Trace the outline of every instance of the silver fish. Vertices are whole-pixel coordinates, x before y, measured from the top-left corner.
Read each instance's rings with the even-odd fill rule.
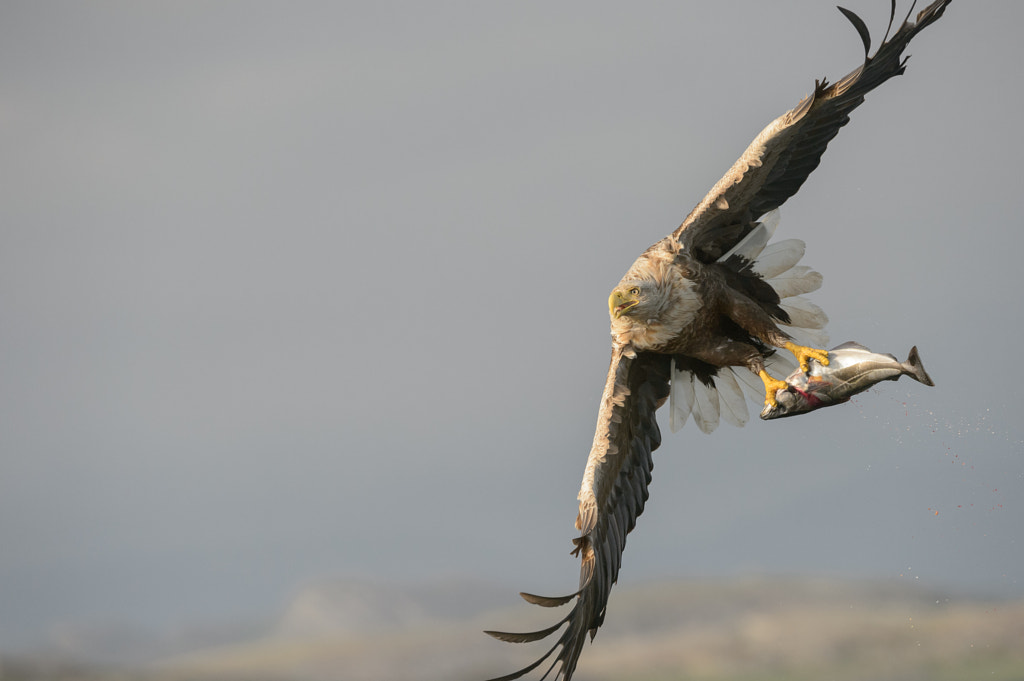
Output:
[[[829,350],[829,365],[823,366],[814,359],[809,360],[809,370],[805,372],[798,369],[786,378],[787,387],[776,392],[777,406],[766,404],[760,415],[761,419],[767,420],[796,415],[848,401],[852,396],[864,391],[883,380],[896,380],[905,374],[925,385],[934,386],[933,382],[922,365],[916,346],[911,348],[906,361],[900,362],[894,355],[874,353],[864,346],[854,342],[847,342]]]

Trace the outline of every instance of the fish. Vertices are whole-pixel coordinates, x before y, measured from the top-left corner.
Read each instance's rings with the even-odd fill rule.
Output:
[[[893,355],[876,353],[856,342],[846,342],[828,351],[828,365],[823,365],[815,359],[808,360],[808,371],[798,369],[785,378],[786,388],[776,391],[776,405],[766,404],[760,415],[760,419],[767,420],[797,415],[848,401],[851,397],[868,389],[883,380],[896,380],[905,375],[927,386],[935,385],[924,368],[916,346],[911,348],[905,361],[901,362]]]

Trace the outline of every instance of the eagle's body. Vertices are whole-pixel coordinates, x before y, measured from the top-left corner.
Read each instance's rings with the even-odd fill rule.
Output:
[[[757,391],[772,405],[777,389],[786,384],[767,373],[791,358],[775,349],[786,348],[803,367],[811,357],[826,365],[828,354],[809,345],[824,346],[824,311],[801,296],[819,288],[822,276],[800,263],[804,243],[793,239],[768,244],[778,220],[778,208],[797,191],[817,165],[826,148],[867,93],[905,70],[904,48],[917,33],[941,17],[950,0],[935,0],[911,22],[906,19],[890,37],[893,20],[877,52],[869,57],[870,39],[864,22],[850,11],[839,8],[857,29],[865,48],[864,64],[832,85],[823,81],[793,109],[771,122],[675,231],[643,252],[609,296],[612,353],[593,442],[580,490],[575,549],[582,561],[578,592],[553,598],[522,594],[527,601],[549,607],[576,601],[571,611],[551,628],[529,633],[486,632],[499,639],[517,642],[536,641],[565,628],[551,649],[535,663],[494,681],[510,681],[526,674],[555,654],[550,670],[570,681],[588,632],[591,638],[604,621],[609,592],[616,581],[627,534],[632,530],[648,496],[653,452],[662,440],[654,412],[669,400],[673,431],[691,415],[702,431],[711,432],[722,418],[741,426],[748,416],[740,386]]]
[[[740,330],[766,344],[782,347],[790,337],[778,329],[774,320],[789,321],[788,316],[778,306],[780,299],[774,289],[749,268],[744,271],[737,261],[705,264],[666,239],[646,251],[633,265],[616,288],[612,297],[618,301],[615,292],[635,290],[649,298],[620,314],[612,307],[611,330],[615,345],[632,345],[635,349],[671,355],[680,354],[719,367],[738,365],[763,368],[759,363],[763,351],[736,338]]]

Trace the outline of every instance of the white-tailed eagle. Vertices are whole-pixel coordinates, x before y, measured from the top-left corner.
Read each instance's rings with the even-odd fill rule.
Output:
[[[894,0],[888,29],[878,50],[870,57],[870,35],[863,21],[851,11],[839,8],[861,36],[865,52],[863,64],[835,83],[816,82],[814,92],[769,124],[675,231],[646,250],[630,268],[608,298],[613,346],[593,443],[580,489],[574,553],[582,559],[579,590],[562,598],[521,594],[529,602],[550,608],[576,601],[567,615],[549,628],[528,633],[486,632],[501,641],[534,642],[564,629],[554,645],[535,663],[493,681],[508,681],[521,677],[554,656],[545,676],[557,667],[556,675],[570,680],[588,633],[591,639],[604,621],[609,594],[618,574],[627,534],[632,530],[648,496],[653,452],[662,441],[654,412],[671,397],[670,419],[674,430],[692,414],[700,429],[710,433],[722,418],[741,426],[748,416],[740,385],[751,387],[770,404],[781,382],[767,371],[782,358],[804,365],[812,357],[827,363],[822,331],[827,318],[818,307],[799,296],[819,288],[821,275],[799,264],[804,244],[796,240],[767,244],[777,221],[777,209],[798,190],[818,164],[824,150],[868,92],[905,70],[904,50],[917,33],[940,18],[951,0],[936,0],[910,21],[914,6],[891,37],[897,7]]]

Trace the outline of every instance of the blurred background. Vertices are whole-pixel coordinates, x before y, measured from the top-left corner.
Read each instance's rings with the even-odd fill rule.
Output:
[[[507,674],[541,652],[488,640],[478,630],[554,622],[516,598],[517,590],[563,594],[576,588],[578,564],[570,555],[576,499],[609,356],[606,295],[640,251],[676,227],[764,125],[812,90],[815,78],[837,79],[860,63],[861,40],[833,6],[807,0],[769,3],[542,3],[6,2],[0,13],[0,581],[0,678],[128,674],[175,677],[461,679]],[[901,357],[916,343],[937,387],[888,382],[838,408],[795,419],[664,435],[645,513],[631,537],[605,629],[583,656],[577,678],[803,678],[800,674],[882,678],[1022,677],[1024,623],[1024,434],[1018,341],[1022,333],[1020,88],[1022,4],[1006,1],[955,4],[913,42],[908,72],[871,95],[797,196],[784,206],[777,238],[800,237],[826,285],[811,298],[829,312],[833,343],[854,340]],[[848,1],[880,41],[890,14],[884,0]]]

